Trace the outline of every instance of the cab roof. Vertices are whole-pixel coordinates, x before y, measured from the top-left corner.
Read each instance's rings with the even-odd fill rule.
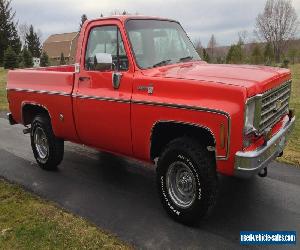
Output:
[[[177,21],[172,19],[160,17],[154,16],[135,15],[113,15],[111,16],[98,18],[96,19],[88,20],[87,23],[90,23],[96,21],[104,20],[108,20],[112,19],[121,21],[123,23],[127,23],[125,22],[132,19],[137,20],[137,19],[144,20],[148,20],[146,19],[153,20],[161,20],[168,21],[179,22]]]

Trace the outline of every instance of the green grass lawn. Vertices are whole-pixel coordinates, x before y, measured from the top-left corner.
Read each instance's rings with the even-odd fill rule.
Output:
[[[6,111],[8,108],[7,100],[6,95],[6,75],[7,71],[2,68],[0,68],[0,111]]]
[[[26,192],[18,186],[10,184],[5,181],[0,179],[0,248],[3,249],[59,249],[131,249],[131,247],[125,244],[113,236],[99,229],[95,226],[87,222],[81,218],[66,212],[49,202],[45,202],[36,196]]]
[[[290,107],[295,109],[296,113],[296,123],[295,128],[288,142],[288,144],[285,150],[284,151],[284,155],[280,158],[276,158],[280,161],[288,163],[295,164],[300,167],[300,64],[294,64],[296,65],[291,65],[291,68],[293,76],[292,91],[292,95],[290,101]]]

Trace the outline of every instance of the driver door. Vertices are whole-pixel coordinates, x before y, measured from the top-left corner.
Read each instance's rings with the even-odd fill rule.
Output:
[[[75,92],[75,110],[74,114],[76,121],[77,132],[82,143],[93,147],[126,155],[132,154],[131,130],[130,119],[130,106],[132,91],[132,74],[127,55],[128,48],[125,48],[120,30],[117,23],[113,25],[111,20],[107,25],[104,21],[100,21],[101,25],[93,23],[93,27],[87,27],[87,34],[89,34],[83,44],[87,44],[85,51],[83,52],[82,61],[80,67],[80,72],[77,78],[77,88]],[[112,55],[113,68],[106,65],[98,67],[94,65],[95,61],[99,54]],[[113,86],[112,77],[117,74],[120,78],[119,86]]]

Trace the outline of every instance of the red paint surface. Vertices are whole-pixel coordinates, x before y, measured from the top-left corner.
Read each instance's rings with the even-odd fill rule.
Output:
[[[174,121],[192,123],[209,128],[216,140],[216,153],[218,157],[224,157],[228,155],[228,159],[217,160],[217,171],[229,175],[233,175],[234,157],[236,152],[242,149],[242,138],[244,119],[244,110],[246,99],[256,94],[261,93],[278,85],[291,77],[289,70],[259,66],[237,65],[215,65],[202,62],[190,62],[144,70],[138,69],[131,51],[125,29],[126,16],[86,21],[79,37],[76,61],[81,67],[80,73],[75,73],[75,66],[63,66],[9,71],[8,78],[8,96],[10,109],[16,121],[22,124],[22,106],[29,103],[42,105],[48,110],[56,136],[75,142],[82,143],[100,149],[132,157],[146,161],[150,161],[150,144],[152,127],[159,121]],[[92,27],[110,24],[118,26],[121,32],[129,62],[129,70],[124,73],[119,90],[113,89],[111,80],[112,72],[92,72],[84,70],[84,57],[88,34]],[[220,111],[229,115],[201,110],[190,110],[158,105],[135,104],[138,101],[182,105]],[[74,98],[72,94],[95,96],[129,101],[119,102]],[[70,96],[64,96],[28,92],[16,91],[13,89],[28,89],[34,91],[60,91]],[[220,148],[220,129],[221,123],[225,125],[225,132],[226,141],[230,140],[229,147]],[[153,84],[154,91],[152,95],[138,90],[138,86],[145,86]],[[246,150],[254,150],[262,143],[258,140]],[[89,77],[91,80],[79,81],[79,77]],[[274,134],[281,125],[282,120],[275,126]],[[64,114],[64,122],[59,120],[59,113]],[[228,127],[228,117],[231,125]]]

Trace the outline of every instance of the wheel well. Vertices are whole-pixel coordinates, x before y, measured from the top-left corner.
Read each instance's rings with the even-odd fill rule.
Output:
[[[35,116],[39,114],[43,114],[48,116],[49,117],[50,117],[48,111],[43,107],[39,105],[31,104],[27,104],[23,106],[22,111],[22,117],[23,123],[24,125],[28,125],[31,124]]]
[[[187,136],[197,140],[206,146],[215,146],[215,139],[212,133],[208,128],[195,124],[184,123],[176,122],[159,122],[152,128],[151,143],[150,156],[152,160],[160,156],[165,146],[172,140],[180,137]]]

